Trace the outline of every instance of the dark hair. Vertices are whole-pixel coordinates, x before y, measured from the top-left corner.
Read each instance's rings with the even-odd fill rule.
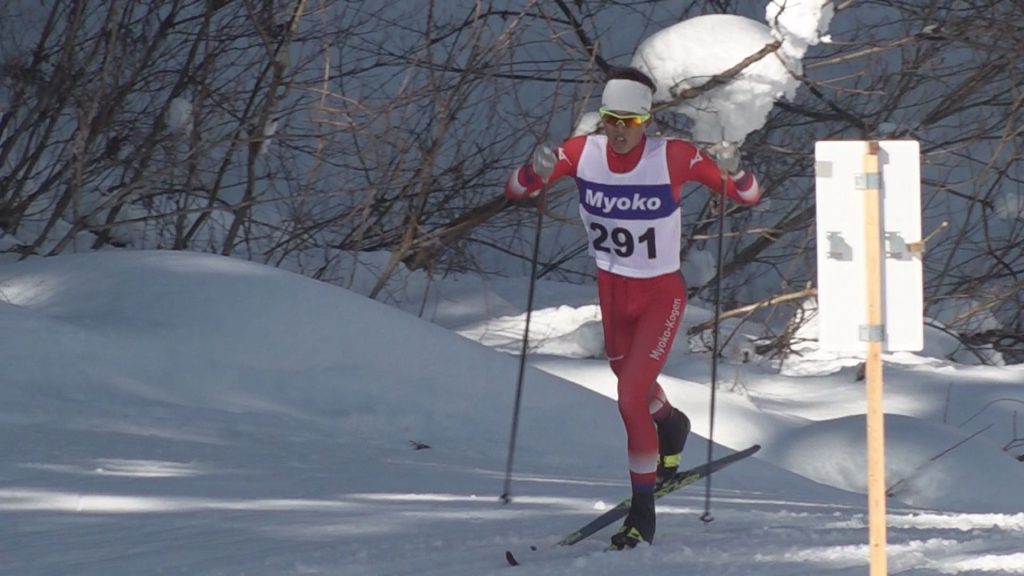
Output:
[[[656,86],[652,79],[646,74],[638,69],[633,67],[613,68],[608,74],[608,80],[617,79],[622,79],[629,80],[641,83],[650,88],[652,92],[656,92]]]

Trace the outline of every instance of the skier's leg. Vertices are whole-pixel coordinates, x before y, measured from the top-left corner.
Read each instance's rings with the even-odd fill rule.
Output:
[[[685,289],[680,276],[674,275],[640,281],[618,278],[607,275],[599,281],[606,346],[612,368],[618,378],[618,407],[626,429],[630,476],[633,494],[631,508],[622,528],[612,539],[613,546],[630,547],[641,541],[652,542],[655,530],[654,493],[659,463],[659,435],[654,418],[668,422],[675,412],[656,379],[667,358],[685,307]]]
[[[627,432],[631,477],[634,490],[654,490],[659,452],[659,442],[655,419],[664,421],[673,415],[672,408],[656,379],[667,358],[685,306],[685,292],[680,278],[675,282],[670,278],[660,278],[651,287],[654,292],[643,294],[646,305],[644,311],[637,320],[630,347],[619,367],[618,391],[619,407]]]

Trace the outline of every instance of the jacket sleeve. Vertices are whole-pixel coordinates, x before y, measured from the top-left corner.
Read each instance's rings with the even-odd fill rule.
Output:
[[[744,205],[754,205],[760,200],[761,192],[757,179],[751,172],[743,169],[736,173],[723,179],[722,173],[711,155],[701,150],[692,143],[681,140],[669,140],[667,153],[670,175],[674,190],[678,190],[686,181],[697,181],[713,191],[725,195],[732,200]]]
[[[506,197],[515,201],[530,197],[543,188],[545,183],[534,171],[532,165],[528,162],[513,171],[506,183],[504,191]],[[558,158],[549,182],[554,182],[564,177],[576,175],[576,169],[586,141],[586,134],[569,139],[559,146],[556,151]]]

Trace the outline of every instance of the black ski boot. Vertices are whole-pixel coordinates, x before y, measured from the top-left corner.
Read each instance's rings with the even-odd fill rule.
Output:
[[[655,515],[654,497],[653,493],[633,493],[630,509],[622,527],[611,537],[611,547],[618,550],[632,549],[642,542],[649,544],[653,543],[656,524]]]
[[[657,425],[657,430],[659,441],[659,457],[657,469],[657,482],[659,486],[674,476],[678,469],[685,444],[691,428],[690,420],[684,413],[673,407],[669,416]]]

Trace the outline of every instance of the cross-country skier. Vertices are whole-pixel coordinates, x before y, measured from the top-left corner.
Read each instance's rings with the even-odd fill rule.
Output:
[[[653,542],[655,531],[655,484],[674,475],[691,426],[688,417],[670,404],[657,380],[683,317],[687,294],[680,267],[682,185],[693,180],[742,204],[755,204],[762,194],[754,175],[741,169],[734,145],[714,145],[714,158],[688,141],[647,136],[655,85],[649,77],[633,67],[613,71],[604,87],[600,111],[605,133],[575,136],[555,149],[543,143],[535,149],[530,161],[512,174],[505,187],[505,196],[516,201],[538,194],[545,184],[570,175],[575,179],[579,193],[580,215],[588,235],[589,251],[596,261],[598,289],[606,352],[617,379],[618,407],[626,429],[632,496],[631,508],[621,528],[612,537],[612,546],[620,549]]]

